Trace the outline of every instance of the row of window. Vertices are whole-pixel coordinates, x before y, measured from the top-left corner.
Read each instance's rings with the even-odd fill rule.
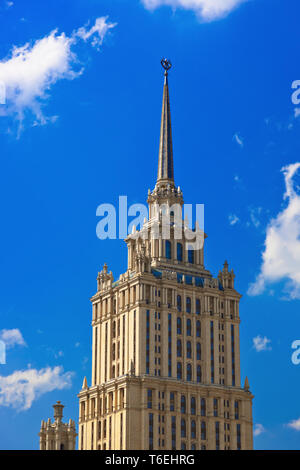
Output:
[[[192,309],[192,301],[190,297],[186,297],[186,309],[185,309],[187,313],[191,313]],[[199,298],[196,298],[195,305],[195,311],[198,316],[201,312],[201,303]],[[182,311],[182,299],[181,295],[177,295],[177,309],[178,311]]]
[[[165,245],[165,255],[167,259],[172,259],[172,243],[168,240],[166,240]],[[176,259],[180,262],[184,261],[183,260],[183,244],[179,242],[178,242],[176,246],[177,250],[177,255]],[[188,263],[193,264],[195,259],[194,255],[194,251],[196,251],[191,247],[189,245],[187,252],[187,259]]]
[[[192,419],[189,424],[190,430],[190,434],[189,438],[192,440],[201,439],[201,441],[207,441],[207,426],[205,421],[201,421],[200,426],[200,435],[198,437],[196,420]],[[149,413],[149,450],[154,450],[154,417],[153,413]],[[176,450],[176,441],[177,423],[176,416],[171,416],[171,436],[172,450]],[[180,423],[180,439],[187,439],[187,422],[185,418],[181,418]],[[220,450],[220,422],[216,421],[215,424],[215,444],[216,450]],[[241,424],[236,424],[237,436],[237,449],[241,451]],[[224,437],[224,442],[230,443],[230,435],[225,432]],[[164,447],[164,439],[159,438],[158,443],[159,447]],[[181,442],[181,449],[186,450],[186,442]],[[191,446],[191,450],[196,450],[196,445],[194,442]],[[159,434],[165,435],[164,426],[162,433],[159,425]],[[230,429],[224,422],[224,431]],[[201,444],[201,450],[206,450],[205,444]],[[229,445],[224,448],[230,449]]]

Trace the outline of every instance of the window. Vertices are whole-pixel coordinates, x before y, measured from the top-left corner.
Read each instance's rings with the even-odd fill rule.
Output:
[[[191,359],[192,357],[192,348],[191,343],[189,340],[186,345],[186,350],[187,358]]]
[[[181,445],[181,450],[186,450],[186,443],[182,442]]]
[[[187,313],[191,313],[191,299],[192,298],[188,297],[186,299],[186,311]]]
[[[177,379],[180,380],[182,379],[182,366],[181,362],[178,362],[177,365]]]
[[[196,335],[197,337],[201,337],[201,322],[198,320],[196,323]]]
[[[177,357],[182,357],[182,343],[180,339],[178,339],[177,342]]]
[[[200,299],[196,299],[196,313],[198,316],[201,312],[201,308]]]
[[[181,437],[184,438],[186,437],[186,423],[185,419],[181,419]]]
[[[220,423],[218,422],[215,423],[216,439],[216,450],[220,450]]]
[[[194,251],[192,247],[189,247],[188,252],[188,261],[190,264],[194,264]]]
[[[191,363],[188,363],[187,366],[187,381],[192,381],[192,368]]]
[[[149,450],[153,450],[153,413],[149,413]]]
[[[191,439],[196,439],[196,424],[195,420],[192,420],[191,423]]]
[[[235,401],[235,419],[238,420],[239,418],[239,402],[237,401]]]
[[[206,402],[205,398],[202,398],[201,401],[201,416],[206,416]]]
[[[182,321],[180,317],[177,317],[177,334],[180,335],[182,334]]]
[[[171,377],[172,375],[172,316],[169,312],[168,317],[168,376]]]
[[[147,391],[147,407],[148,409],[152,409],[152,405],[153,397],[152,391],[153,390],[149,389]]]
[[[167,259],[171,259],[171,242],[168,240],[166,240],[165,245],[166,253],[166,257]]]
[[[181,243],[177,243],[177,260],[181,262],[183,261],[183,248]]]
[[[175,394],[174,392],[170,392],[170,411],[175,411]]]
[[[186,412],[186,399],[185,395],[181,395],[181,413],[185,414]]]
[[[197,365],[197,383],[200,383],[202,380],[202,375],[201,366],[199,365]]]
[[[201,440],[206,440],[206,425],[205,421],[202,421],[201,424]]]
[[[215,398],[213,401],[213,413],[214,417],[217,417],[218,415],[218,399]]]
[[[201,360],[201,343],[198,342],[196,347],[197,349],[197,360]]]
[[[150,366],[150,312],[151,311],[147,310],[146,317],[146,374],[149,374]],[[124,359],[124,340],[123,342],[123,361]],[[125,326],[124,318],[123,320],[123,335],[124,333],[124,324]]]
[[[177,310],[180,311],[181,311],[182,307],[181,296],[179,295],[177,295]]]
[[[191,397],[191,415],[196,415],[196,401],[195,397]]]
[[[172,445],[172,450],[176,450],[176,416],[172,416],[171,419],[171,427]]]
[[[241,425],[239,424],[237,424],[237,450],[241,450]]]
[[[186,325],[187,332],[186,330],[186,332],[187,336],[191,336],[191,329],[192,331],[191,321],[192,320],[188,319]]]

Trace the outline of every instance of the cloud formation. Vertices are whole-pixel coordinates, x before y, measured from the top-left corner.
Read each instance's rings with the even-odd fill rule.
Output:
[[[236,225],[240,220],[238,216],[234,214],[230,214],[228,217],[229,224],[232,226]]]
[[[17,345],[22,346],[26,346],[26,342],[25,342],[23,337],[22,334],[19,329],[4,329],[0,331],[0,340],[2,340],[5,344],[6,348],[8,349],[12,348]]]
[[[269,345],[271,342],[271,340],[266,337],[261,337],[259,334],[257,337],[253,338],[253,345],[254,349],[258,352],[270,350],[273,349]]]
[[[254,436],[256,437],[260,435],[266,431],[263,425],[258,423],[256,424],[255,424],[253,432]]]
[[[173,9],[180,8],[194,11],[197,16],[204,21],[211,21],[227,16],[230,12],[243,3],[248,0],[142,0],[142,2],[147,9],[153,10],[162,6],[169,6],[173,8]]]
[[[8,376],[0,376],[0,406],[11,407],[20,411],[24,411],[30,409],[34,400],[38,399],[41,395],[54,390],[60,390],[71,387],[72,372],[68,372],[64,373],[62,366],[51,368],[50,367],[38,370],[34,369],[22,370],[16,371]]]
[[[292,420],[289,424],[288,422],[287,426],[297,431],[300,431],[300,418],[299,418],[295,420]]]
[[[300,299],[300,195],[299,186],[295,183],[296,176],[300,167],[300,163],[298,162],[282,168],[285,181],[285,193],[283,198],[287,203],[285,209],[278,213],[276,217],[271,220],[267,228],[264,250],[262,254],[262,262],[260,271],[254,283],[249,286],[248,294],[253,296],[261,294],[265,291],[266,285],[281,281],[285,281],[285,285],[284,290],[287,294],[289,299]]]
[[[72,80],[80,76],[85,69],[79,65],[79,61],[74,49],[78,41],[90,42],[93,47],[99,47],[103,42],[106,33],[116,25],[107,21],[107,17],[97,18],[94,25],[90,27],[86,26],[74,31],[69,38],[63,31],[60,35],[56,29],[43,38],[31,43],[29,42],[20,47],[14,47],[8,57],[0,61],[0,86],[5,87],[5,106],[0,106],[1,115],[16,117],[21,124],[28,112],[35,118],[35,124],[43,125],[57,117],[48,118],[43,114],[42,107],[49,96],[49,91],[54,84],[63,79]]]

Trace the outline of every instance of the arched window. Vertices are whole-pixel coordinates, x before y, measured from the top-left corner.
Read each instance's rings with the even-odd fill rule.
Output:
[[[182,418],[181,421],[181,437],[184,438],[186,437],[186,422],[184,418]]]
[[[191,445],[191,450],[196,450],[196,445],[194,444]]]
[[[167,259],[171,259],[171,242],[168,240],[166,240],[165,245],[166,257]]]
[[[112,337],[115,338],[116,336],[116,323],[114,320],[112,330]]]
[[[177,295],[177,310],[180,311],[181,311],[182,308],[181,297],[180,295]]]
[[[187,366],[187,381],[192,381],[192,367],[190,363],[188,363]]]
[[[197,337],[201,337],[201,322],[198,320],[196,323],[196,335]]]
[[[186,332],[187,336],[191,336],[192,332],[191,334],[192,325],[191,327],[191,321],[192,320],[188,319],[186,325],[186,330],[187,330]]]
[[[196,299],[196,313],[198,316],[201,312],[201,308],[200,299]]]
[[[197,343],[197,360],[201,360],[201,343]]]
[[[185,414],[186,412],[186,399],[185,395],[181,395],[181,413]]]
[[[191,359],[192,357],[192,348],[191,343],[189,340],[186,345],[186,350],[187,358]]]
[[[183,248],[181,243],[177,243],[177,260],[181,262],[183,261]]]
[[[113,343],[112,348],[112,360],[115,360],[115,343]]]
[[[194,264],[194,251],[192,247],[190,246],[189,245],[188,252],[188,261],[190,264]]]
[[[205,421],[202,421],[201,424],[201,440],[206,440],[206,425]]]
[[[196,399],[195,397],[191,397],[191,415],[196,415]]]
[[[197,367],[197,382],[200,383],[202,379],[202,376],[201,367],[199,364]]]
[[[177,317],[177,334],[180,335],[182,334],[182,321],[180,317]]]
[[[206,402],[205,398],[202,398],[201,401],[201,416],[206,416]]]
[[[191,299],[192,298],[188,297],[186,299],[186,311],[187,313],[191,313]]]
[[[181,445],[181,450],[186,450],[186,443],[182,442]]]
[[[177,365],[177,379],[180,380],[182,379],[182,366],[181,362],[178,362]]]
[[[192,420],[191,423],[191,439],[196,439],[196,424],[195,420]]]
[[[177,342],[177,357],[182,357],[182,343],[180,339],[178,339]]]

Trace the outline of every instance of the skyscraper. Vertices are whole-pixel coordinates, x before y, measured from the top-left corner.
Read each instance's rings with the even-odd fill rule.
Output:
[[[165,60],[161,62],[165,70],[157,180],[154,190],[148,192],[149,217],[139,231],[135,230],[125,239],[128,250],[128,268],[116,282],[105,264],[97,279],[97,292],[92,298],[92,323],[93,333],[92,382],[89,387],[85,378],[79,397],[79,449],[110,450],[126,449],[159,450],[252,449],[252,396],[247,378],[242,389],[240,373],[239,304],[241,296],[234,288],[235,275],[226,262],[216,279],[204,266],[204,245],[191,242],[189,233],[193,231],[196,242],[205,237],[198,226],[190,230],[182,219],[183,193],[174,181],[172,134],[168,78],[169,62]],[[164,227],[169,229],[168,238],[163,235]],[[177,237],[177,228],[182,229],[182,238]]]

